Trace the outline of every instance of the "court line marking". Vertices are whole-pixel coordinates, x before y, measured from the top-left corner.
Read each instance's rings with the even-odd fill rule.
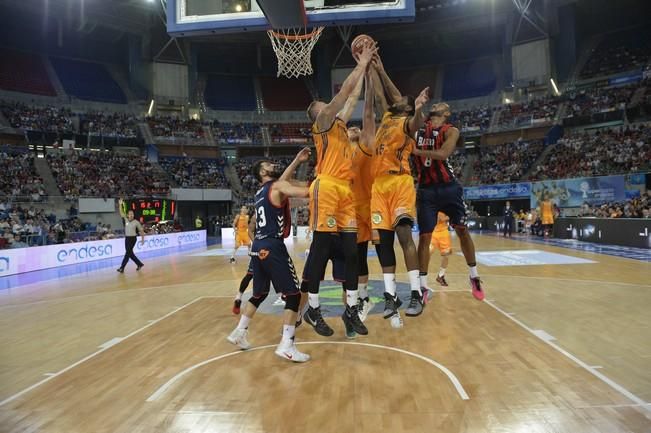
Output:
[[[102,353],[119,344],[125,340],[147,329],[161,321],[171,316],[181,310],[205,298],[211,298],[211,296],[200,296],[191,301],[155,320],[133,331],[124,337],[117,343],[107,346],[88,355],[80,360],[70,365],[55,373],[53,373],[44,379],[16,393],[1,401],[0,402],[0,407],[16,399],[38,387],[59,376]]]
[[[537,333],[537,331],[529,327],[521,321],[507,314],[508,313],[496,305],[491,301],[485,300],[484,302],[509,319],[569,359],[596,377],[604,383],[630,400],[651,413],[651,404],[645,401],[608,377],[583,361],[554,342],[546,339]]]
[[[456,390],[462,400],[469,400],[470,398],[458,379],[448,368],[432,359],[422,355],[402,349],[389,346],[358,342],[311,341],[306,342],[299,342],[295,345],[329,344],[336,345],[351,345],[375,348],[393,351],[417,358],[430,364],[437,368],[446,375]],[[245,353],[277,347],[275,344],[256,347],[246,350],[241,350],[220,355],[193,365],[178,373],[157,389],[151,396],[146,399],[146,402],[152,402],[157,400],[173,386],[177,382],[187,374],[210,363]]]

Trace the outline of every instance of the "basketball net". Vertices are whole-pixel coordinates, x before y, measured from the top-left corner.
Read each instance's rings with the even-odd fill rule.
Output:
[[[304,75],[312,75],[313,71],[311,63],[311,53],[319,38],[324,28],[318,26],[308,33],[306,28],[297,28],[277,30],[268,30],[267,32],[278,60],[278,66],[277,77],[284,76],[288,78],[298,78]]]

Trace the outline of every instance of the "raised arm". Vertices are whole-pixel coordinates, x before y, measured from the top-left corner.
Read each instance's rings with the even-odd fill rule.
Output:
[[[422,156],[436,160],[444,160],[448,158],[455,150],[457,141],[458,141],[460,134],[458,128],[452,127],[446,131],[445,140],[441,148],[434,150],[423,150],[418,148],[414,149],[413,154],[417,156]]]
[[[126,219],[126,215],[124,209],[124,200],[120,198],[118,201],[118,207],[119,213],[122,219]]]
[[[373,106],[374,104],[374,81],[371,72],[367,71],[366,75],[363,120],[362,128],[360,140],[367,148],[373,155],[375,148],[375,115]]]
[[[379,55],[374,57],[373,62],[374,69],[377,71],[383,87],[386,91],[389,97],[389,103],[393,104],[399,101],[402,97],[402,95],[398,88],[396,87],[386,72],[383,65]]]
[[[271,195],[272,203],[277,206],[281,204],[286,198],[305,198],[309,196],[309,188],[302,186],[296,186],[287,181],[275,181],[272,187]]]
[[[299,151],[294,160],[290,164],[284,171],[278,180],[287,181],[292,179],[296,170],[301,163],[305,162],[309,159],[310,155],[310,149],[306,147]]]
[[[359,97],[361,93],[362,87],[364,80],[364,75],[361,75],[353,91],[346,101],[343,109],[336,115],[346,123],[350,120],[358,101]]]
[[[422,110],[424,106],[429,100],[429,87],[424,88],[415,100],[415,114],[411,118],[408,125],[409,131],[409,136],[414,137],[419,128],[423,125],[425,118]]]
[[[378,110],[380,116],[387,112],[389,107],[386,99],[385,92],[382,82],[376,69],[374,68],[370,68],[371,73],[374,85],[373,87],[374,89],[375,103]]]
[[[316,119],[317,126],[320,131],[327,130],[333,123],[337,114],[343,109],[346,102],[353,91],[359,80],[364,74],[367,67],[373,56],[377,51],[377,47],[369,45],[365,45],[362,52],[359,57],[358,64],[344,82],[340,90],[326,106],[321,110]]]

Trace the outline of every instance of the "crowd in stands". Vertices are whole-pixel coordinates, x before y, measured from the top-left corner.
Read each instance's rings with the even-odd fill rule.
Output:
[[[606,35],[605,40],[594,49],[581,71],[580,76],[582,79],[613,74],[619,72],[630,71],[636,69],[640,69],[648,62],[651,57],[651,44],[648,43],[648,29],[646,33],[640,29],[636,29],[616,35]]]
[[[5,198],[11,200],[19,199],[23,201],[27,200],[36,201],[42,201],[46,199],[45,187],[41,178],[35,170],[33,154],[13,151],[11,147],[0,147],[0,199]]]
[[[138,120],[135,116],[123,113],[86,112],[80,116],[81,132],[85,134],[99,135],[123,138],[132,138],[137,136],[137,126]]]
[[[531,179],[552,179],[572,177],[581,177],[651,170],[651,127],[641,125],[622,129],[599,131],[594,134],[583,133],[570,135],[559,140],[555,151],[549,153],[545,159],[532,173]]]
[[[196,159],[188,157],[189,158],[164,158],[159,160],[159,164],[168,175],[172,177],[178,186],[182,188],[229,188],[229,182],[225,176],[224,171],[226,164],[224,159]]]
[[[519,181],[529,169],[540,155],[544,148],[541,141],[528,142],[521,140],[515,142],[498,145],[490,145],[479,147],[480,154],[473,167],[472,176],[469,183],[480,184],[508,183]]]
[[[155,116],[146,118],[153,136],[158,137],[166,137],[179,136],[189,138],[204,138],[206,131],[203,129],[208,127],[208,125],[200,120],[188,119],[181,119],[177,117],[167,116]]]
[[[513,127],[526,126],[533,124],[544,124],[553,121],[555,115],[561,100],[553,97],[533,99],[527,102],[510,104],[505,105],[500,114],[499,121],[500,128],[504,129]]]
[[[651,218],[651,190],[647,190],[646,194],[628,200],[620,203],[607,203],[597,206],[591,206],[587,203],[584,203],[578,215],[578,216],[583,217],[612,218],[643,218],[647,219]]]
[[[574,92],[570,92],[567,97],[568,99],[568,108],[566,113],[566,117],[576,117],[585,116],[597,113],[624,109],[638,85],[609,88],[596,88]]]
[[[170,188],[163,173],[157,172],[155,167],[142,156],[116,153],[88,151],[75,151],[70,153],[66,152],[52,152],[47,154],[47,159],[58,186],[67,201],[72,201],[81,196],[92,197],[120,197],[167,194]]]
[[[270,135],[273,142],[290,142],[301,143],[306,142],[311,139],[311,125],[308,123],[293,123],[291,124],[273,124],[269,126]]]
[[[449,119],[451,123],[458,127],[461,132],[465,133],[478,131],[482,132],[488,130],[490,126],[492,116],[495,109],[484,105],[482,106],[455,112],[453,111],[451,118]]]
[[[69,109],[51,106],[39,107],[31,106],[18,102],[0,101],[0,109],[12,128],[19,128],[38,131],[63,133],[72,132],[73,126],[71,118],[73,114]]]
[[[220,143],[224,142],[229,143],[258,144],[262,142],[262,135],[260,125],[255,123],[236,123],[220,122],[216,120],[212,122],[213,137]]]

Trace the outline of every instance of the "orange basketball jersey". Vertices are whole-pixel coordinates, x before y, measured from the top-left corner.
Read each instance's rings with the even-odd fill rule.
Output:
[[[244,216],[240,214],[238,218],[237,226],[237,230],[241,232],[247,232],[248,230],[249,220],[249,216],[247,215]]]
[[[409,158],[415,146],[415,138],[408,136],[408,116],[395,116],[387,112],[384,115],[380,126],[376,134],[376,147],[374,167],[375,177],[391,174],[411,174],[409,162]]]
[[[351,146],[348,138],[346,125],[343,120],[336,118],[333,124],[328,130],[321,132],[317,129],[316,122],[312,127],[312,132],[317,154],[316,174],[330,176],[339,179],[351,181],[353,175],[352,170],[352,160],[354,148]]]
[[[370,201],[371,195],[371,189],[373,181],[372,170],[373,156],[369,148],[362,143],[358,143],[354,149],[352,163],[353,170],[352,189],[355,201]]]

